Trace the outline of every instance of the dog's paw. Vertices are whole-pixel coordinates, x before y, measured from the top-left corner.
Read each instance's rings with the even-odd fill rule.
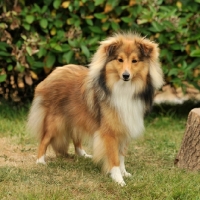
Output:
[[[132,175],[126,171],[124,171],[123,173],[122,171],[122,176],[125,177],[131,177]]]
[[[123,187],[127,185],[126,184],[124,181],[121,181],[116,183],[120,184],[119,185]]]
[[[36,164],[44,164],[45,165],[46,164],[45,160],[45,156],[43,154],[43,156],[39,158],[36,160]]]
[[[111,178],[121,186],[125,186],[126,184],[124,181],[119,167],[113,167],[110,172]]]
[[[86,154],[82,155],[86,158],[92,158],[92,155]]]
[[[92,158],[92,155],[87,154],[84,149],[76,148],[76,151],[77,155],[82,156],[86,158]]]

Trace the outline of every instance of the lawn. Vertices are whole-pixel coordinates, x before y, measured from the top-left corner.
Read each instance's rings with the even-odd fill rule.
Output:
[[[67,199],[135,199],[193,199],[200,199],[200,173],[196,172],[191,172],[177,168],[173,164],[175,157],[179,149],[184,134],[188,111],[183,107],[178,111],[173,108],[169,107],[154,109],[153,113],[145,119],[146,130],[143,137],[135,141],[131,142],[126,160],[127,171],[131,173],[133,177],[124,179],[127,185],[122,188],[115,183],[106,175],[102,174],[100,166],[94,165],[90,159],[73,156],[74,153],[72,145],[70,151],[71,156],[68,158],[56,158],[51,150],[48,151],[47,162],[47,166],[35,165],[37,148],[37,141],[25,132],[25,126],[28,107],[18,108],[0,104],[0,199],[21,199],[58,200]],[[91,148],[87,146],[86,150],[91,152]],[[181,110],[185,112],[179,112]]]

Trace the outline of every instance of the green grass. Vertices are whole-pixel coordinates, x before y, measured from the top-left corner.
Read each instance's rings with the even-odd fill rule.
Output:
[[[23,164],[9,165],[9,163],[4,164],[0,163],[0,199],[10,199],[29,200],[41,199],[39,200],[66,199],[124,199],[168,199],[166,200],[179,199],[200,199],[200,174],[197,172],[191,172],[177,168],[173,164],[176,155],[180,147],[185,128],[188,113],[181,114],[177,112],[172,108],[168,108],[159,113],[157,109],[145,120],[146,130],[144,136],[136,141],[131,142],[126,160],[127,171],[131,172],[133,177],[125,179],[127,186],[121,187],[116,184],[107,176],[102,174],[99,166],[94,165],[90,159],[86,159],[76,156],[67,159],[57,158],[51,158],[46,166],[36,165],[33,156],[35,156],[38,143],[25,133],[25,125],[27,113],[27,109],[14,108],[4,105],[0,105],[0,140],[5,137],[10,141],[9,145],[13,146],[13,152],[17,151],[26,157],[27,163]],[[5,153],[0,152],[0,157],[9,160],[9,156],[4,155]]]

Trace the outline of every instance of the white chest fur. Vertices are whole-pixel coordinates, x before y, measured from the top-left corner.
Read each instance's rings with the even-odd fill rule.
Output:
[[[134,99],[133,97],[135,93],[136,89],[136,86],[135,86],[128,81],[129,82],[124,82],[123,80],[119,80],[114,86],[112,93],[111,101],[112,103],[115,107],[118,112],[123,124],[125,125],[127,130],[132,138],[135,138],[141,135],[141,134],[144,130],[144,122],[143,118],[144,112],[144,105],[142,101],[138,98]]]

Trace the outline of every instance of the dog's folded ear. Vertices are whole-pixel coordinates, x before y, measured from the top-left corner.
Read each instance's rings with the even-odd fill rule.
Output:
[[[140,51],[141,57],[145,58],[144,57],[153,59],[157,59],[159,54],[159,49],[157,44],[152,42],[151,41],[147,39],[142,39],[144,40],[137,41],[137,43],[136,43],[138,47],[138,48]]]
[[[159,51],[160,51],[157,44],[147,39],[143,39],[139,44],[139,48],[141,52],[141,56],[142,55],[148,59],[149,59],[150,69],[150,76],[152,80],[153,85],[155,89],[159,89],[164,83],[163,77],[163,73],[160,65],[159,58]]]
[[[153,51],[153,47],[147,44],[143,43],[139,43],[138,46],[142,57],[149,57],[152,51]]]
[[[105,47],[105,51],[107,56],[109,57],[113,55],[114,53],[115,55],[115,52],[119,46],[120,45],[116,42],[113,43],[109,44],[108,43]]]
[[[103,69],[107,62],[108,62],[114,59],[116,53],[115,53],[118,48],[120,44],[118,40],[114,37],[110,37],[105,40],[100,42],[100,45],[96,52],[92,58],[90,65],[89,63],[90,71],[90,77],[94,77],[92,78],[94,79],[99,76],[101,70]]]

